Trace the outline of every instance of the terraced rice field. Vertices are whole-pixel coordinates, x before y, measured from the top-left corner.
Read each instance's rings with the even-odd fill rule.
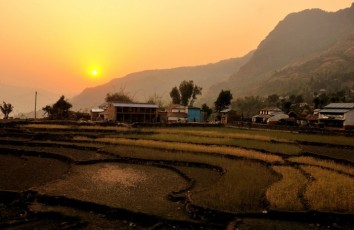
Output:
[[[329,228],[354,229],[354,137],[344,136],[327,136],[274,131],[213,127],[203,128],[172,127],[146,128],[89,126],[76,124],[10,123],[1,125],[0,138],[0,228],[34,229],[42,226],[75,229],[81,228],[90,229],[104,228],[124,229],[257,229],[261,226],[270,229],[308,229]]]

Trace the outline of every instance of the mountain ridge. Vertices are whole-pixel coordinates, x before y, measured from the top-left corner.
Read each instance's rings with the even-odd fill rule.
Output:
[[[70,100],[73,105],[73,108],[77,110],[83,110],[97,106],[104,102],[104,99],[107,93],[112,93],[122,91],[128,94],[136,101],[142,102],[147,101],[150,96],[157,94],[165,98],[169,98],[169,93],[174,86],[178,86],[182,80],[192,80],[199,86],[203,87],[203,92],[207,90],[211,85],[218,83],[217,82],[225,80],[250,58],[252,56],[252,52],[251,52],[240,58],[231,58],[214,63],[210,63],[206,65],[182,67],[168,69],[146,70],[129,74],[122,78],[117,78],[113,79],[107,83],[94,87],[84,89],[84,91]]]
[[[333,12],[328,12],[318,9],[309,9],[287,15],[284,19],[279,22],[275,27],[258,46],[256,50],[241,58],[231,59],[212,64],[192,67],[180,67],[171,69],[153,70],[148,70],[130,74],[122,78],[113,79],[108,83],[92,88],[86,89],[71,100],[75,109],[95,107],[103,101],[106,94],[122,90],[129,93],[137,101],[146,101],[150,95],[157,94],[168,100],[170,90],[184,80],[192,80],[199,86],[203,87],[203,94],[196,100],[196,104],[207,103],[212,106],[220,90],[231,90],[234,98],[254,95],[265,96],[276,93],[286,94],[291,92],[306,93],[314,89],[307,86],[313,74],[320,76],[315,81],[330,78],[329,74],[346,74],[351,72],[354,65],[353,37],[354,29],[354,2],[351,7]],[[343,60],[341,52],[346,52],[347,57]]]

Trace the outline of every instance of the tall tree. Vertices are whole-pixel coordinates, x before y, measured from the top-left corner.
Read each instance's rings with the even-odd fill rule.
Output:
[[[202,91],[202,88],[194,84],[193,80],[187,81],[185,80],[180,83],[179,88],[175,87],[171,89],[170,95],[174,104],[181,104],[185,106],[190,105],[192,106],[197,97],[197,95],[201,95]]]
[[[13,106],[9,103],[7,103],[3,101],[3,105],[0,105],[1,112],[4,114],[4,119],[8,119],[9,115],[13,110]]]
[[[231,100],[234,98],[229,90],[223,91],[225,90],[221,90],[217,99],[214,103],[216,112],[219,112],[223,110],[228,107],[231,103]]]
[[[175,104],[180,104],[181,102],[181,98],[180,93],[177,87],[175,85],[174,89],[173,87],[170,93],[170,95],[172,99],[172,103]]]

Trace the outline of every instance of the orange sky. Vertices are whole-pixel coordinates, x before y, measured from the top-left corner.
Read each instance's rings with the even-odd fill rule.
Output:
[[[103,0],[0,0],[0,84],[4,84],[43,88],[59,93],[75,95],[87,87],[104,83],[115,77],[121,77],[129,73],[143,70],[205,64],[233,57],[239,57],[256,48],[259,44],[276,25],[281,20],[288,14],[310,8],[320,8],[327,11],[336,11],[340,9],[350,7],[353,0],[298,0],[294,1],[274,0],[253,0],[247,1],[225,0],[221,1],[213,0],[194,1],[180,0]],[[97,70],[97,76],[92,76],[92,70]]]

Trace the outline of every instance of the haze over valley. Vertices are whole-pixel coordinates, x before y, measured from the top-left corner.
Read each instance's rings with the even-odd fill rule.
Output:
[[[23,18],[10,17],[7,11],[2,15],[10,23],[1,32],[6,39],[1,44],[5,51],[0,54],[1,61],[0,76],[1,100],[12,103],[15,109],[13,115],[33,113],[27,116],[33,116],[34,94],[38,90],[38,109],[55,102],[62,94],[73,104],[73,110],[86,111],[103,103],[106,94],[123,91],[138,102],[145,102],[153,95],[160,97],[166,106],[172,101],[168,93],[183,80],[193,80],[196,85],[202,87],[202,94],[196,101],[196,105],[207,103],[211,107],[221,89],[230,90],[235,98],[253,95],[266,96],[275,93],[280,95],[301,94],[308,96],[321,89],[337,90],[343,87],[352,88],[353,83],[354,5],[349,1],[344,1],[339,4],[313,2],[310,9],[303,8],[308,4],[300,1],[292,7],[277,5],[285,10],[294,9],[289,12],[277,11],[266,26],[265,18],[269,5],[260,2],[250,6],[249,11],[253,10],[261,12],[253,18],[257,21],[257,29],[252,18],[241,22],[249,27],[240,27],[240,15],[235,13],[244,7],[231,3],[215,5],[226,12],[218,19],[204,4],[201,12],[204,16],[189,24],[183,20],[184,25],[190,36],[169,33],[170,29],[176,33],[183,32],[181,23],[174,28],[168,27],[159,28],[166,33],[160,37],[147,33],[145,37],[137,33],[141,27],[131,27],[136,33],[122,33],[126,36],[132,36],[131,41],[147,42],[133,53],[117,47],[124,43],[119,43],[114,30],[118,25],[110,26],[109,21],[114,19],[113,9],[118,9],[115,2],[112,9],[107,5],[99,6],[102,12],[106,11],[107,15],[94,14],[90,20],[93,29],[100,24],[99,30],[92,30],[88,27],[80,27],[80,23],[85,21],[86,15],[77,16],[77,10],[84,8],[92,12],[96,3],[87,3],[87,5],[73,4],[68,11],[68,19],[78,17],[77,24],[70,25],[66,20],[58,21],[56,17],[59,9],[64,9],[65,3],[52,3],[44,4],[43,9],[50,9],[52,17],[40,8],[34,9],[25,2],[17,7],[21,10],[30,9],[39,17],[46,16],[53,27],[49,28],[45,21],[30,20],[31,11],[24,11]],[[171,35],[182,43],[174,49],[163,49],[169,41],[173,47]],[[52,35],[58,38],[61,31],[73,33],[60,41],[52,40]],[[160,9],[154,9],[149,13],[165,9],[175,12],[168,4],[163,4]],[[207,15],[214,19],[216,24],[210,21],[210,28],[206,29],[205,24]],[[24,28],[30,28],[33,26],[33,35],[23,36]],[[86,67],[78,71],[74,63],[84,66],[82,56],[87,59]],[[14,5],[1,3],[2,9],[15,10]],[[199,5],[192,4],[187,13],[192,13]],[[163,17],[176,23],[170,16],[163,14],[155,17]],[[86,41],[76,47],[76,37]],[[176,10],[185,7],[182,3],[175,6]],[[208,31],[213,33],[209,36],[199,37]],[[145,23],[158,23],[149,18]],[[146,55],[143,62],[142,56],[132,56],[133,54]],[[249,33],[250,28],[254,28],[254,36]],[[106,36],[99,41],[99,33]],[[135,64],[128,68],[128,60]],[[104,49],[107,55],[104,66]],[[127,5],[130,10],[138,10],[135,6],[131,8]],[[81,33],[93,35],[82,37]],[[200,34],[195,33],[199,25]],[[209,45],[210,39],[214,42],[213,46]],[[47,34],[37,33],[46,30]],[[77,60],[68,64],[73,58]],[[97,19],[95,24],[93,18]]]

